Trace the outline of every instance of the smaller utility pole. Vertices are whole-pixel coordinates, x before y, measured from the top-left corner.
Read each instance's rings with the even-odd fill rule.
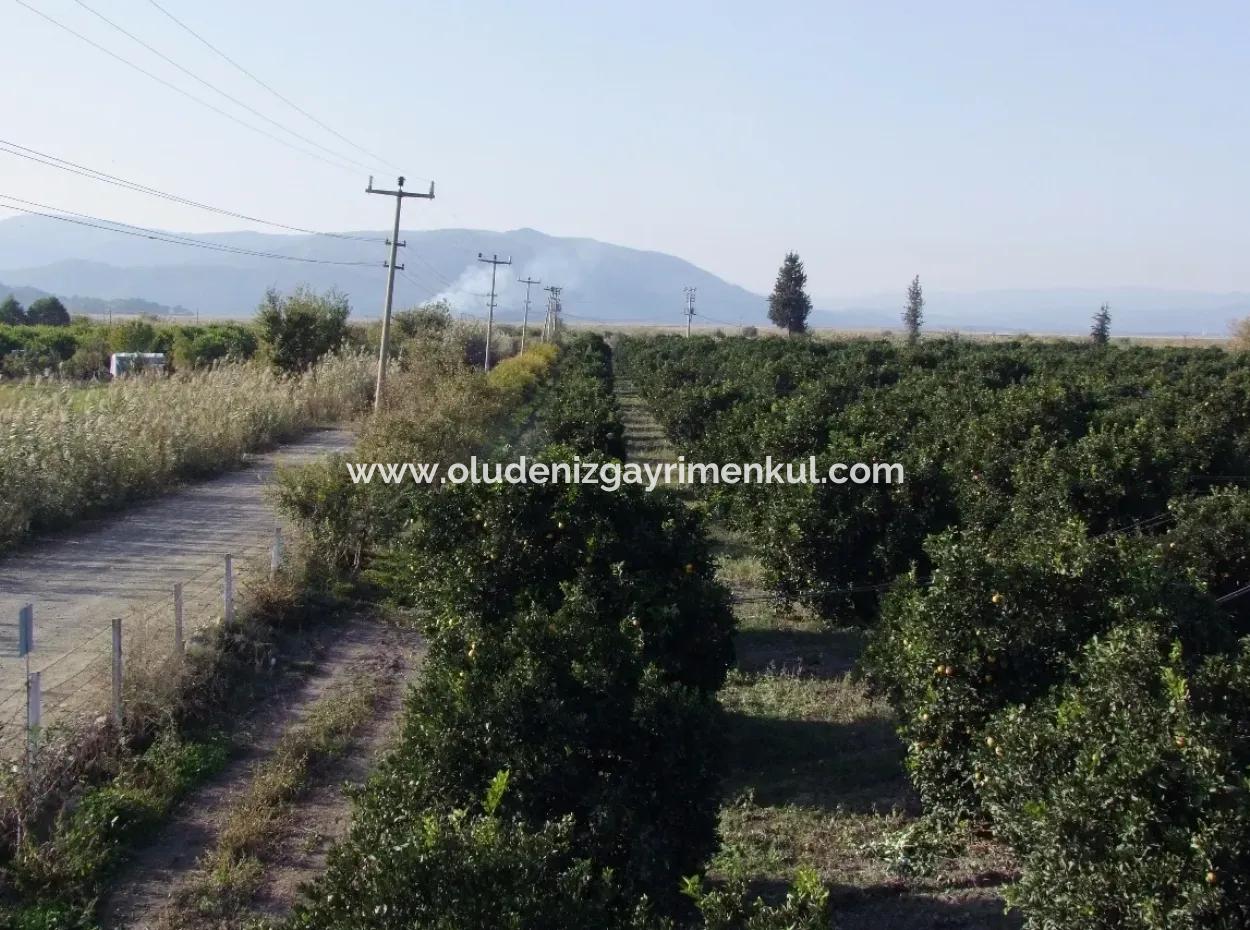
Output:
[[[692,322],[694,314],[694,310],[696,287],[686,287],[683,289],[685,297],[686,305],[684,313],[687,317],[686,335],[688,339],[691,335]]]
[[[561,306],[560,295],[563,287],[555,286],[549,286],[543,290],[549,293],[548,306],[548,330],[552,343],[556,341]]]
[[[541,280],[528,278],[518,280],[526,285],[526,293],[523,318],[523,325],[521,339],[520,354],[523,355],[525,350],[528,324],[528,318],[531,302],[531,286],[537,284],[541,284]]]
[[[375,390],[375,412],[382,408],[389,349],[389,337],[398,247],[406,244],[398,241],[400,226],[402,202],[406,198],[434,199],[434,184],[431,180],[429,193],[405,192],[403,188],[405,179],[401,175],[398,179],[397,189],[393,191],[374,189],[371,176],[365,193],[383,195],[395,197],[395,212],[393,234],[388,243],[390,251],[384,310],[380,343],[379,360]]]
[[[492,264],[492,278],[490,300],[488,311],[488,325],[485,350],[484,370],[489,371],[490,367],[490,360],[491,344],[493,336],[493,317],[496,305],[496,272],[499,265],[511,265],[511,259],[500,260],[495,253],[491,258],[487,258],[479,251],[478,256],[478,261]]]

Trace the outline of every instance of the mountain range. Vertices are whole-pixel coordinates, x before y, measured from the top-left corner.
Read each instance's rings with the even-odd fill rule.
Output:
[[[25,289],[72,296],[65,302],[76,312],[197,312],[208,317],[250,317],[267,287],[289,290],[303,283],[320,290],[335,287],[349,296],[357,318],[376,318],[380,312],[385,284],[386,232],[360,231],[321,235],[232,232],[207,234],[169,233],[187,241],[183,245],[73,225],[43,217],[21,216],[0,221],[0,295]],[[397,308],[446,298],[458,313],[484,315],[490,289],[491,265],[478,261],[478,253],[512,258],[512,265],[497,268],[498,316],[518,320],[526,291],[520,278],[539,278],[532,296],[534,308],[546,305],[540,286],[561,285],[564,310],[571,322],[683,324],[683,287],[697,287],[696,322],[707,326],[767,325],[765,297],[729,282],[678,257],[581,238],[555,237],[529,228],[503,232],[460,229],[402,232],[395,301]],[[930,328],[985,332],[1083,333],[1101,302],[1110,302],[1116,334],[1225,335],[1230,321],[1250,315],[1250,294],[1171,290],[1138,287],[1022,289],[968,292],[926,291],[926,323]],[[906,283],[896,293],[854,298],[816,298],[813,326],[871,330],[897,327]]]

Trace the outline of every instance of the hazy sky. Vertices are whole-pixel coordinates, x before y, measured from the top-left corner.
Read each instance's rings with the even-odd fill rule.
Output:
[[[900,290],[918,272],[932,289],[1128,285],[1250,291],[1250,5],[1245,3],[1049,2],[938,3],[546,2],[436,4],[399,0],[212,0],[159,0],[165,8],[329,126],[418,177],[438,180],[438,200],[408,203],[406,227],[534,228],[675,253],[750,289],[767,290],[786,249],[802,253],[814,294],[833,296]],[[67,35],[12,0],[0,0],[5,76],[0,95],[0,138],[197,199],[301,226],[329,229],[386,227],[391,203],[363,193],[368,170],[335,168],[242,128]],[[138,224],[197,231],[245,228],[246,224],[120,190],[0,154],[0,192]],[[146,0],[83,0],[169,56],[261,112],[328,147],[371,161],[273,98],[183,32]],[[180,86],[275,133],[279,131],[192,81],[70,0],[24,1]]]

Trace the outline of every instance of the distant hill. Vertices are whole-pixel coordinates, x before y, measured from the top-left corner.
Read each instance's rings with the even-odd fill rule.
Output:
[[[386,231],[351,233],[378,238],[376,243],[314,236],[229,233],[191,236],[204,243],[321,261],[368,262],[368,267],[274,260],[185,247],[72,226],[39,217],[18,217],[0,221],[0,280],[51,291],[113,298],[136,294],[163,304],[184,306],[212,316],[251,316],[267,287],[290,289],[303,282],[318,289],[337,287],[348,295],[357,316],[376,317],[381,311],[385,282]],[[552,237],[531,229],[497,232],[451,229],[403,232],[400,262],[406,267],[395,283],[397,306],[414,305],[436,297],[446,297],[460,313],[483,313],[490,284],[490,266],[477,262],[477,252],[512,257],[513,264],[498,271],[500,316],[519,319],[525,289],[515,279],[530,276],[563,287],[564,306],[570,317],[681,323],[682,287],[697,286],[700,299],[727,321],[763,322],[763,299],[671,255],[637,250],[586,239]],[[546,295],[535,289],[534,307],[545,307]]]
[[[224,317],[251,317],[267,287],[288,290],[302,283],[323,290],[335,286],[349,296],[357,318],[376,318],[380,313],[385,281],[385,231],[361,231],[346,235],[374,238],[376,242],[320,236],[253,233],[180,234],[212,247],[266,252],[310,261],[286,261],[177,245],[65,224],[41,217],[23,216],[0,221],[0,279],[13,287],[76,295],[70,308],[86,313],[93,300],[137,306],[135,295],[162,307]],[[564,308],[570,321],[594,320],[615,323],[682,323],[682,288],[697,287],[698,323],[729,328],[738,325],[768,326],[765,297],[728,282],[678,257],[581,238],[553,237],[529,228],[504,232],[448,229],[400,233],[407,246],[399,252],[404,269],[396,281],[396,306],[412,306],[439,297],[448,299],[459,313],[484,315],[491,267],[477,261],[478,252],[512,257],[513,265],[499,268],[499,317],[519,320],[525,291],[516,279],[529,276],[564,288]],[[1093,314],[1104,300],[1111,302],[1114,334],[1225,335],[1231,320],[1250,316],[1250,295],[1126,287],[1026,289],[956,293],[927,289],[926,321],[929,328],[985,332],[1086,333]],[[906,281],[895,294],[817,299],[811,322],[816,327],[875,330],[898,328]],[[544,307],[546,295],[535,290],[534,306]],[[809,270],[820,261],[809,256]]]
[[[111,313],[122,315],[147,315],[164,317],[193,316],[195,312],[182,307],[170,307],[139,297],[105,299],[75,295],[56,294],[71,313],[99,316]],[[0,282],[0,301],[11,295],[26,308],[35,300],[55,295],[50,292],[27,286],[10,286]]]

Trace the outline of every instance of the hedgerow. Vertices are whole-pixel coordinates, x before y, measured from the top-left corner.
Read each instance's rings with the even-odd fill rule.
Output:
[[[369,577],[382,591],[417,610],[430,644],[423,675],[407,699],[399,744],[359,800],[352,830],[294,920],[299,927],[371,926],[369,914],[405,913],[411,927],[477,926],[457,908],[468,873],[436,877],[458,885],[441,904],[424,863],[442,863],[445,845],[462,846],[467,825],[507,839],[502,848],[490,845],[491,869],[501,869],[499,913],[526,913],[535,897],[544,903],[530,926],[623,926],[638,918],[639,901],[650,901],[661,912],[681,907],[681,878],[698,871],[715,845],[723,728],[715,695],[732,658],[727,594],[715,583],[707,544],[693,512],[666,496],[628,488],[612,494],[592,485],[449,485],[408,500],[408,525],[373,562]],[[589,339],[564,349],[556,382],[538,401],[537,438],[568,442],[539,453],[548,459],[603,455],[615,437],[601,430],[600,416],[614,417],[608,360],[601,342]],[[589,923],[567,900],[569,868],[592,890],[587,902],[610,901],[612,908]],[[485,825],[473,811],[501,771],[508,784],[489,805]],[[534,848],[543,836],[559,848]],[[565,379],[580,383],[576,390],[561,391]],[[428,851],[417,863],[414,843]]]

